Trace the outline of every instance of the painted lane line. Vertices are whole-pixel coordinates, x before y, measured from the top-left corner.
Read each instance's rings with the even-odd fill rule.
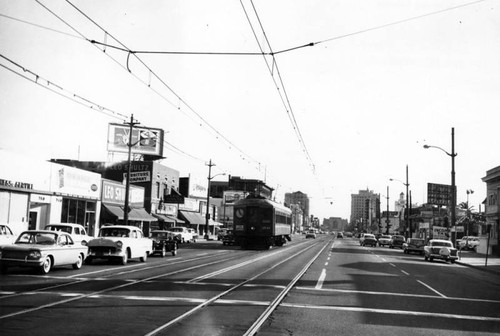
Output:
[[[391,263],[388,264],[396,268],[397,266],[395,264]]]
[[[410,274],[403,270],[400,270],[402,273],[408,276],[410,275]]]
[[[426,287],[435,293],[444,298],[446,298],[446,296],[434,289],[430,286],[419,280],[416,281],[418,282]]]
[[[328,266],[329,263],[327,262],[325,262],[325,266]]]
[[[302,304],[290,304],[284,303],[280,305],[283,307],[296,308],[316,309],[327,310],[347,311],[354,312],[366,312],[383,314],[402,315],[414,316],[437,317],[448,319],[462,319],[482,321],[487,321],[500,322],[500,318],[496,317],[489,317],[469,315],[463,315],[443,313],[429,312],[408,311],[398,310],[380,309],[368,308],[354,307],[332,306],[317,306]]]
[[[326,271],[327,270],[323,269],[321,274],[315,287],[315,289],[321,289],[324,281],[326,277]]]

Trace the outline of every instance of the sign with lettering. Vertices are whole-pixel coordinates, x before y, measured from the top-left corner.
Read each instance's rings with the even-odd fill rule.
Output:
[[[451,206],[452,200],[452,187],[449,185],[440,184],[428,183],[427,198],[427,203],[442,206]]]
[[[150,171],[140,171],[136,172],[131,172],[130,177],[130,183],[148,182],[152,180],[151,179]],[[124,181],[126,181],[127,175],[127,173],[124,173],[123,176]]]
[[[124,124],[116,124],[110,123],[108,129],[108,151],[113,152],[117,152],[128,153],[130,142],[132,152],[138,154],[153,155],[163,157],[163,145],[164,131],[161,129],[157,129],[135,126],[132,129],[132,134],[130,138],[130,127]]]
[[[446,227],[434,226],[433,225],[432,231],[433,235],[433,239],[448,239],[449,233],[448,235],[448,230]]]
[[[0,179],[0,186],[8,187],[10,188],[25,189],[29,189],[29,190],[33,189],[33,184],[31,183],[22,182],[18,181],[13,181],[4,179]]]
[[[125,197],[126,191],[125,186],[118,182],[107,180],[102,180],[102,194],[101,198],[102,202],[110,204],[123,205],[125,204]],[[129,203],[132,205],[143,206],[144,202],[144,188],[136,186],[131,185],[129,191]]]

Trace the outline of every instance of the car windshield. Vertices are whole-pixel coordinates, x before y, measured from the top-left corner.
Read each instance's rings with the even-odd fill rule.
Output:
[[[392,237],[388,235],[383,235],[379,238],[389,239]]]
[[[184,228],[171,228],[170,231],[175,232],[183,232],[184,230]]]
[[[71,234],[72,230],[72,228],[68,226],[54,225],[50,225],[46,227],[47,230],[54,231],[60,231],[64,232],[69,233]]]
[[[48,245],[54,245],[57,239],[57,234],[38,232],[25,232],[20,235],[16,241],[17,244],[27,244]]]
[[[424,240],[422,239],[410,239],[410,243],[417,244],[423,244],[424,242]]]
[[[432,242],[431,245],[433,246],[437,246],[452,247],[452,246],[451,242]]]
[[[104,228],[101,228],[99,235],[101,237],[129,237],[129,230],[124,228],[119,228],[108,227]]]
[[[155,231],[157,232],[152,232],[152,237],[168,237],[170,234],[170,232],[165,231],[161,232],[163,231]]]

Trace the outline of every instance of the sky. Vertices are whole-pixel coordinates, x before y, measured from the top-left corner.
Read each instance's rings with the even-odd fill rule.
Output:
[[[283,203],[284,193],[300,191],[310,196],[310,214],[321,218],[350,217],[351,195],[367,189],[380,194],[383,210],[389,197],[390,211],[401,192],[405,192],[406,168],[414,205],[426,203],[428,183],[451,184],[451,128],[454,132],[457,203],[467,201],[467,190],[473,190],[468,199],[476,211],[486,196],[486,185],[481,179],[491,169],[500,165],[500,14],[498,1],[406,0],[285,1],[175,0],[166,1],[98,0],[0,0],[0,148],[43,160],[54,158],[105,161],[124,159],[107,152],[108,124],[136,121],[142,126],[160,128],[166,133],[163,164],[206,183],[210,159],[215,165],[212,169],[213,180],[224,181],[229,175],[262,180],[275,189],[276,200]],[[423,149],[425,144],[442,148]]]

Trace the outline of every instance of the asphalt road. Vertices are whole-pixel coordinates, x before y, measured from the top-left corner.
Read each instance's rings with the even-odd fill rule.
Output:
[[[97,261],[76,271],[69,267],[55,268],[47,276],[28,269],[11,269],[7,275],[0,275],[0,328],[2,335],[239,335],[250,334],[269,335],[479,335],[500,333],[500,277],[461,265],[440,262],[426,263],[421,256],[404,254],[399,249],[360,247],[356,239],[332,239],[332,236],[321,235],[315,240],[299,236],[283,247],[266,250],[241,250],[237,247],[223,247],[220,242],[203,242],[182,245],[177,256],[151,257],[144,263],[134,260],[124,266]]]

